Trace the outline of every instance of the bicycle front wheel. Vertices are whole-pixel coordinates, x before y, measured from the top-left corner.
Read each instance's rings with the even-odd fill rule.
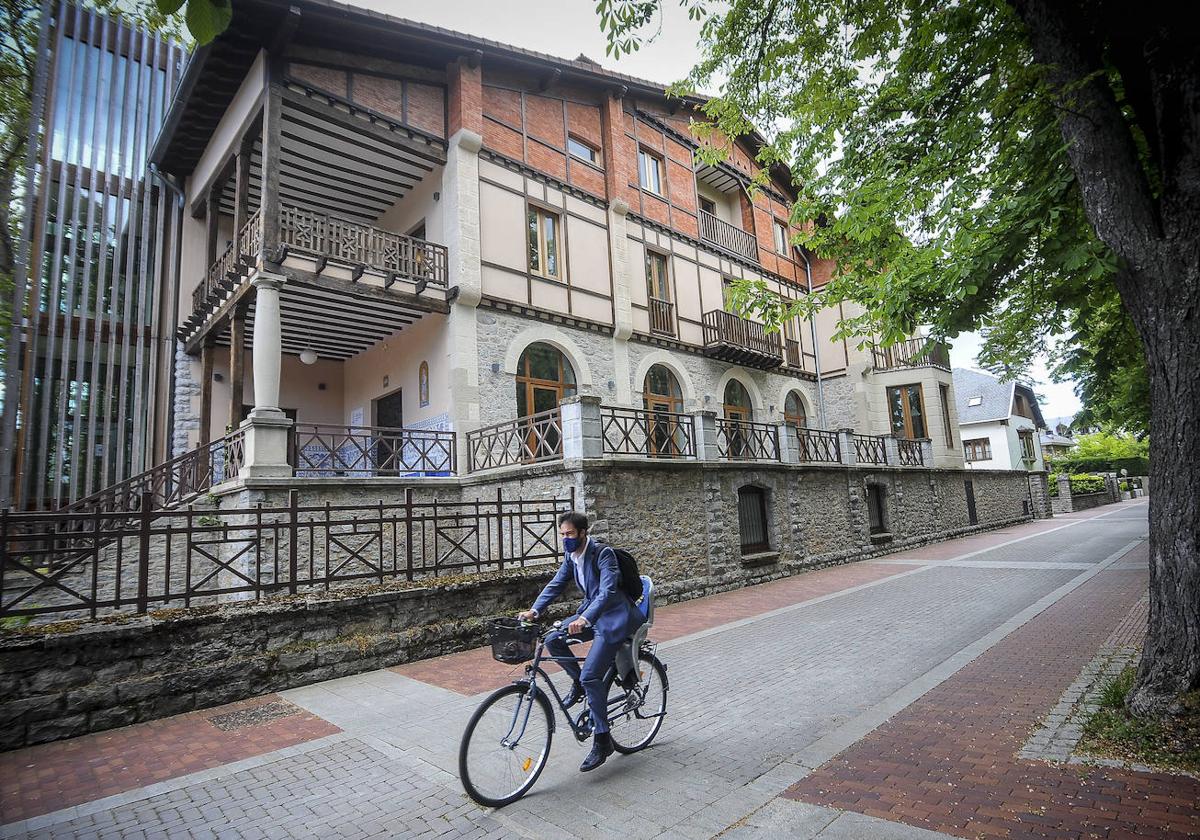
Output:
[[[544,768],[549,754],[553,731],[552,711],[544,691],[532,694],[528,684],[513,684],[499,689],[487,697],[474,713],[468,723],[460,745],[459,758],[460,779],[467,794],[478,804],[500,808],[518,799],[531,788]]]
[[[660,730],[666,711],[667,680],[664,665],[654,656],[640,652],[637,661],[639,676],[638,684],[626,692],[622,702],[610,712],[610,732],[616,751],[625,754],[633,753],[648,746]],[[610,709],[617,698],[610,695]]]

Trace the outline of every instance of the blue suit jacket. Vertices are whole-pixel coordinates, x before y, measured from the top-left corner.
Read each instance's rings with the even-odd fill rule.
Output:
[[[603,546],[590,537],[584,553],[581,572],[583,600],[576,613],[587,619],[597,635],[623,643],[645,620],[633,603],[619,588],[619,564],[610,546]],[[555,576],[546,586],[532,606],[540,615],[575,579],[575,564],[570,555],[564,552],[564,560]]]

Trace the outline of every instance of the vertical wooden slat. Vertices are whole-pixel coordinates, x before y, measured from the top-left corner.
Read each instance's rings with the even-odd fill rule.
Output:
[[[273,257],[280,244],[280,218],[279,171],[281,160],[281,132],[282,106],[279,75],[279,56],[269,55],[267,63],[267,87],[262,120],[261,175],[260,184],[261,189],[260,204],[263,228],[262,245],[264,254]]]
[[[209,443],[211,439],[212,391],[212,384],[215,343],[210,339],[206,339],[201,350],[201,362],[202,372],[199,441],[198,445],[203,446]]]
[[[247,304],[238,304],[231,315],[230,330],[230,398],[228,413],[228,426],[232,430],[239,426],[244,390],[246,314],[247,314]]]

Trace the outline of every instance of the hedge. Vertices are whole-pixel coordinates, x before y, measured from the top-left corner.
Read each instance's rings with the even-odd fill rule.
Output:
[[[1069,475],[1070,486],[1072,495],[1102,492],[1106,489],[1104,477],[1097,475],[1077,473]],[[1049,496],[1058,497],[1058,473],[1051,473],[1049,477]]]

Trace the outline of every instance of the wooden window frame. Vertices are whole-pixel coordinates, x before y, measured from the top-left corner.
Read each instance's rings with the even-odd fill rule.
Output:
[[[785,424],[790,425],[794,428],[801,429],[807,428],[807,412],[802,395],[795,388],[787,392],[784,397],[784,418]],[[801,414],[798,415],[789,413],[787,406],[787,400],[795,393]]]
[[[562,212],[539,204],[527,202],[525,242],[528,272],[534,276],[560,283],[566,283],[563,268],[564,260]],[[547,262],[547,241],[542,219],[551,216],[554,220],[554,236],[557,274],[548,273],[545,269]],[[536,214],[538,218],[536,233],[538,241],[538,258],[539,264],[536,268],[532,263],[529,238],[529,214]]]
[[[777,218],[773,218],[773,234],[775,241],[774,245],[777,254],[788,257],[789,251],[790,238],[788,232],[788,225]]]
[[[699,209],[710,214],[711,215],[716,216],[716,212],[717,206],[715,201],[703,195],[698,195]],[[706,203],[710,207],[705,207]]]
[[[598,168],[602,167],[602,159],[600,150],[591,143],[573,134],[568,134],[567,145],[568,154],[572,157]],[[591,157],[582,156],[572,149],[572,143],[590,151]]]
[[[945,383],[939,383],[939,394],[943,416],[944,430],[946,437],[948,447],[952,449],[955,446],[954,441],[953,428],[951,424],[949,396],[950,387]]]
[[[648,148],[639,146],[638,151],[638,176],[640,189],[658,197],[665,197],[664,185],[665,171],[664,161],[661,155]],[[657,189],[650,187],[646,182],[648,178],[648,171],[643,164],[643,156],[655,162]]]
[[[990,444],[990,438],[982,438],[966,439],[962,441],[965,461],[969,463],[979,461],[991,460],[992,456]]]
[[[920,415],[923,421],[925,434],[921,436],[923,440],[928,434],[928,418],[922,383],[908,383],[889,387],[886,390],[889,425],[893,434],[899,434],[892,424],[891,412],[892,398],[892,392],[898,391],[901,397],[904,419],[904,431],[906,439],[917,439],[913,432],[912,423],[912,416],[908,394],[908,389],[914,387],[918,389],[918,398],[920,402]]]
[[[1035,441],[1035,434],[1033,430],[1025,429],[1018,429],[1018,437],[1021,448],[1022,456],[1023,460],[1030,462],[1036,462],[1037,458],[1037,447]]]
[[[645,251],[645,264],[647,291],[648,297],[672,303],[673,299],[671,292],[670,254],[659,250],[647,247]],[[652,263],[655,258],[662,260],[662,283],[666,293],[665,297],[653,293],[654,289],[651,268]]]

